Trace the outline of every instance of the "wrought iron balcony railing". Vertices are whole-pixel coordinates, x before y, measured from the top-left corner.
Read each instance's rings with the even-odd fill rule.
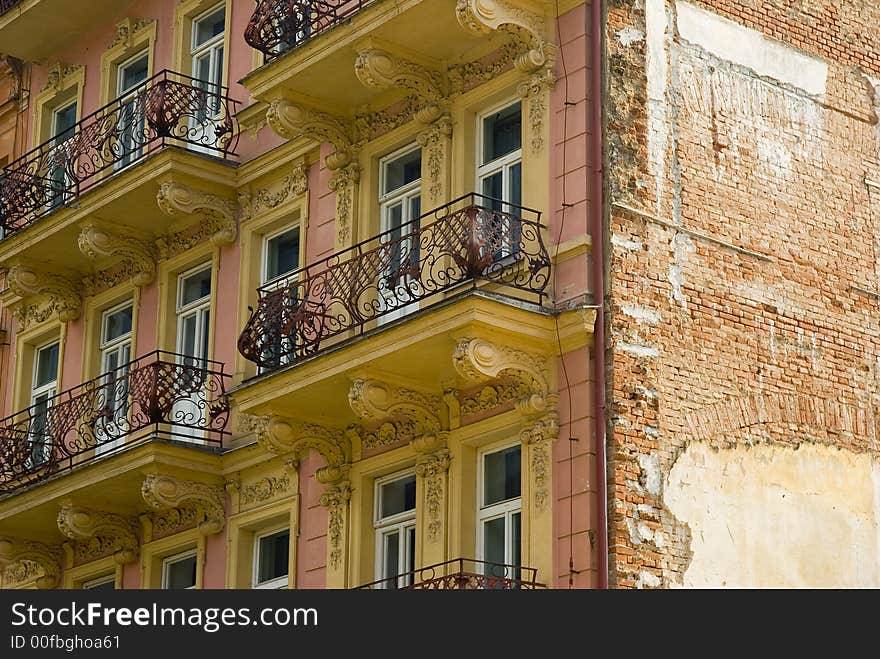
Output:
[[[420,218],[298,270],[279,282],[271,283],[259,289],[259,302],[238,340],[240,354],[265,369],[271,369],[314,354],[334,343],[333,339],[354,329],[363,332],[368,323],[406,314],[427,299],[465,285],[473,287],[484,281],[507,296],[541,303],[550,279],[551,259],[543,241],[540,213],[472,194],[426,214]]]
[[[183,146],[222,158],[233,156],[238,137],[234,116],[238,103],[229,98],[227,89],[183,75],[164,70],[121,97],[84,118],[68,130],[37,147],[3,168],[0,178],[0,237],[8,236],[71,200],[101,180],[101,174],[120,170],[169,145]]]
[[[423,568],[407,573],[361,586],[358,589],[386,590],[445,589],[516,590],[532,590],[546,588],[546,584],[537,583],[537,570],[533,568],[493,563],[470,559],[460,558]]]
[[[22,0],[0,0],[0,15],[5,13],[14,7],[22,2]]]
[[[11,492],[99,457],[140,445],[154,438],[174,439],[200,445],[221,445],[229,415],[228,401],[225,396],[226,375],[221,363],[157,351],[148,354],[101,376],[32,406],[0,421],[0,494]]]
[[[247,43],[264,54],[267,61],[277,57],[351,17],[377,0],[259,0],[247,27],[244,36]]]

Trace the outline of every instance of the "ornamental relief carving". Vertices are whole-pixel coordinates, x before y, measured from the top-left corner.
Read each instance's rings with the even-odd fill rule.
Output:
[[[80,65],[68,65],[57,62],[49,67],[46,81],[40,92],[51,90],[56,92],[60,91],[66,86],[69,79],[80,74],[84,70],[84,66]]]
[[[152,533],[152,539],[155,540],[167,537],[194,528],[198,525],[200,514],[196,508],[190,507],[172,508],[167,510],[156,512],[151,515]]]
[[[21,584],[30,582],[34,580],[38,588],[43,589],[55,588],[60,581],[61,567],[61,552],[60,547],[46,545],[42,543],[7,537],[0,537],[0,567],[3,571],[3,582],[5,587],[14,583]]]
[[[536,509],[540,512],[546,508],[549,496],[549,486],[551,463],[550,448],[559,435],[558,413],[554,410],[549,411],[540,419],[531,423],[523,428],[520,433],[520,439],[523,445],[528,447],[530,454],[530,473],[534,482],[533,499]]]
[[[235,201],[221,196],[192,188],[179,182],[167,181],[161,185],[157,194],[157,203],[161,211],[171,217],[201,213],[206,224],[210,227],[211,241],[216,246],[232,244],[236,239],[238,231],[238,206]]]
[[[223,487],[197,481],[181,480],[167,475],[151,474],[145,477],[141,490],[142,497],[149,506],[157,510],[162,511],[172,508],[192,508],[198,513],[200,521],[198,527],[200,533],[207,535],[221,532],[225,525],[225,491]]]
[[[291,479],[290,474],[286,472],[280,475],[270,476],[261,478],[252,483],[242,486],[239,491],[239,505],[243,507],[261,503],[288,495],[291,487]]]
[[[135,36],[144,29],[157,22],[155,19],[144,19],[134,20],[128,17],[116,24],[116,33],[113,41],[107,47],[107,51],[117,46],[122,45],[127,49],[132,47],[132,43]]]
[[[429,542],[435,542],[441,537],[443,505],[445,501],[445,487],[446,475],[449,469],[451,461],[448,450],[442,449],[432,454],[420,456],[416,464],[416,475],[424,479],[425,502],[428,524],[428,538]]]
[[[112,554],[116,562],[123,565],[136,561],[139,544],[136,529],[136,520],[113,513],[98,511],[71,505],[65,505],[58,511],[57,524],[62,534],[76,542],[74,555],[77,562],[82,563]]]
[[[259,188],[252,194],[244,191],[239,191],[239,206],[241,210],[242,219],[248,219],[268,210],[274,209],[283,203],[297,198],[308,190],[308,170],[304,161],[300,160],[293,165],[291,172],[280,181],[267,186]]]
[[[530,395],[531,390],[523,381],[514,379],[506,379],[506,381],[486,386],[463,395],[461,399],[461,415],[468,415],[476,414],[492,410],[505,404],[520,400]]]
[[[464,338],[459,340],[453,354],[453,365],[462,378],[476,382],[485,382],[505,375],[518,380],[527,387],[529,391],[535,394],[546,394],[549,390],[549,357],[542,355],[534,354],[505,346],[497,345],[483,339]]]
[[[96,224],[88,224],[82,228],[78,238],[78,247],[85,256],[95,260],[100,259],[119,258],[122,262],[122,268],[129,276],[134,286],[146,286],[154,280],[156,272],[156,253],[155,246],[145,241],[124,234]]]
[[[347,481],[343,481],[338,484],[331,486],[320,496],[319,503],[328,509],[328,535],[329,557],[330,566],[335,570],[339,569],[342,563],[343,545],[343,539],[345,532],[347,506],[351,496],[351,486]]]
[[[55,312],[63,323],[75,320],[80,316],[82,302],[80,283],[66,276],[50,272],[31,265],[16,264],[7,271],[6,278],[7,286],[18,296],[25,299],[43,295],[48,299],[47,306],[49,315]]]

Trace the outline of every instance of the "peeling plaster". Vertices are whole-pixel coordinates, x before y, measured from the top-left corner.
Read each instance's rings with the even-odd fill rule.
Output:
[[[672,513],[691,528],[693,558],[683,578],[684,587],[878,587],[880,583],[880,464],[870,456],[819,444],[801,444],[799,448],[765,444],[713,450],[706,442],[692,442],[680,456],[666,478],[663,501]]]
[[[631,240],[620,236],[616,234],[612,234],[611,241],[612,245],[628,250],[639,250],[643,248],[643,243],[639,241]]]
[[[637,357],[647,357],[651,358],[659,356],[659,350],[656,348],[648,346],[631,344],[622,342],[617,344],[618,349]]]
[[[645,307],[634,305],[622,305],[621,310],[624,314],[634,319],[639,323],[658,324],[661,319],[660,313],[656,310]]]
[[[643,41],[645,37],[643,32],[635,28],[628,26],[618,31],[617,36],[618,40],[624,47],[628,47],[635,43]]]

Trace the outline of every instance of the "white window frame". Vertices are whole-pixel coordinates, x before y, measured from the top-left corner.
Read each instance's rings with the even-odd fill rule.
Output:
[[[518,512],[520,516],[520,532],[522,532],[523,521],[522,504],[522,483],[520,488],[521,496],[488,505],[484,505],[485,456],[515,447],[522,444],[514,442],[486,447],[478,451],[477,506],[477,560],[486,561],[484,549],[484,523],[500,518],[505,518],[505,548],[504,565],[513,565],[517,563],[513,554],[513,527],[512,518]],[[518,552],[522,557],[522,546]]]
[[[57,393],[59,373],[61,366],[61,356],[60,341],[56,339],[35,348],[34,353],[30,393],[30,407],[36,406],[38,397],[45,396],[47,400],[45,426],[44,431],[46,436],[40,441],[47,442],[42,448],[43,455],[39,463],[33,463],[33,447],[30,448],[28,462],[34,466],[45,464],[48,460],[53,448],[52,432],[49,426],[48,412],[52,406],[52,400]],[[40,361],[40,353],[54,345],[58,345],[58,362],[56,366],[55,378],[43,385],[36,385]]]
[[[128,396],[128,382],[120,388],[119,380],[127,375],[128,369],[122,370],[132,361],[133,315],[133,300],[128,300],[104,311],[101,316],[99,349],[101,356],[101,375],[107,374],[105,381],[106,393],[105,401],[109,404],[109,399],[114,393]],[[126,309],[130,309],[132,320],[132,330],[112,340],[106,340],[107,322],[110,316]],[[101,442],[96,447],[96,454],[100,455],[122,445],[123,437],[106,442],[106,436],[100,435],[103,431],[100,420],[95,425],[96,440]],[[128,405],[127,401],[114,401],[113,412],[125,412],[120,417],[127,416]],[[112,377],[110,374],[109,359],[114,353],[118,356],[119,361]],[[114,423],[115,419],[103,419],[107,423]],[[123,358],[127,347],[127,359]]]
[[[86,590],[95,588],[113,582],[115,590],[115,584],[116,578],[114,573],[108,574],[85,581],[81,585],[81,589]]]
[[[75,130],[70,136],[63,139],[59,138],[62,132],[67,132],[77,125],[76,116],[78,109],[79,100],[75,98],[52,109],[51,118],[51,126],[53,149],[57,148],[62,149],[66,141],[76,136]],[[74,108],[74,122],[72,126],[61,131],[58,128],[58,118],[61,113],[72,107]],[[50,210],[58,207],[68,202],[73,196],[73,192],[67,192],[53,199],[47,205]],[[58,182],[61,186],[66,187],[70,184],[66,169],[63,165],[60,167],[62,175],[61,182],[54,178],[55,170],[50,170],[49,175],[50,180],[54,182]]]
[[[416,516],[418,501],[413,509],[384,518],[380,517],[381,513],[381,498],[382,486],[395,481],[415,476],[415,469],[410,469],[375,479],[374,486],[375,573],[377,581],[381,580],[383,587],[395,577],[385,574],[385,536],[398,532],[398,541],[399,545],[398,558],[397,588],[402,588],[412,584],[407,582],[410,574],[416,569],[416,565],[407,566],[410,553],[408,530],[416,528]],[[414,532],[412,541],[416,543],[416,537]]]
[[[282,531],[287,530],[290,538],[292,539],[289,525],[285,524],[259,533],[254,535],[253,554],[252,589],[283,589],[288,587],[289,583],[289,552],[288,555],[288,572],[284,575],[259,584],[257,581],[259,570],[259,548],[261,539],[270,536],[274,535]]]
[[[411,231],[417,227],[410,224],[419,217],[412,217],[411,203],[418,196],[421,216],[422,179],[421,172],[417,179],[391,191],[385,193],[387,164],[418,151],[423,158],[424,154],[421,146],[416,143],[407,145],[393,152],[382,157],[379,161],[379,191],[378,200],[380,207],[380,233],[384,234],[392,230],[390,219],[390,208],[398,203],[402,206],[401,227],[410,225],[407,230]],[[379,326],[401,317],[418,309],[418,301],[383,314],[378,321]],[[417,279],[407,277],[407,281],[398,283],[397,286],[407,286],[414,295],[418,296],[420,283]],[[387,278],[390,273],[385,272],[382,276]]]
[[[116,97],[120,106],[125,105],[130,105],[133,113],[139,111],[138,105],[146,99],[139,99],[131,92],[141,86],[149,77],[149,49],[144,49],[117,65]],[[147,71],[144,79],[127,88],[123,88],[124,72],[131,64],[145,58],[147,62]],[[116,163],[115,169],[119,170],[125,167],[138,158],[142,152],[143,144],[137,144],[135,139],[132,145],[128,145],[132,152]],[[144,129],[143,118],[141,119],[140,126],[134,129],[142,134]]]
[[[194,557],[198,560],[198,552],[196,548],[193,548],[168,557],[163,558],[162,563],[162,567],[161,590],[169,589],[168,582],[169,566],[175,563]],[[198,581],[198,565],[196,565],[196,570],[195,583],[191,586],[184,589],[195,589]]]
[[[197,71],[197,61],[207,54],[209,58],[209,68],[208,79],[203,81],[215,88],[213,93],[219,93],[223,85],[223,72],[226,49],[225,42],[229,8],[227,7],[225,2],[221,2],[194,17],[191,22],[190,49],[190,56],[192,77],[198,80]],[[199,23],[222,8],[224,12],[224,30],[219,34],[200,44],[196,43]],[[217,57],[216,52],[223,49],[223,55]]]
[[[477,168],[476,179],[476,192],[482,195],[483,181],[499,172],[502,172],[502,199],[505,212],[510,212],[509,192],[510,178],[510,169],[518,164],[522,167],[523,157],[522,141],[519,149],[487,163],[483,163],[485,132],[485,120],[492,115],[503,111],[515,105],[520,105],[521,123],[522,119],[523,104],[521,100],[508,100],[478,114],[477,123],[476,158]]]
[[[108,370],[108,358],[113,352],[121,353],[126,344],[128,345],[128,359],[124,361],[120,361],[119,367],[131,361],[131,352],[133,332],[133,324],[131,330],[125,334],[111,340],[106,339],[107,322],[110,316],[129,308],[131,309],[133,323],[133,300],[128,300],[102,312],[99,349],[101,353],[101,372],[105,374]]]
[[[268,267],[269,245],[270,241],[288,232],[296,231],[300,245],[302,240],[301,230],[299,224],[293,224],[263,235],[262,239],[261,256],[261,272],[260,274],[261,286],[265,287],[274,288],[279,287],[291,280],[291,275],[300,268],[299,259],[299,253],[297,256],[298,264],[296,268],[288,273],[270,279],[267,272]]]
[[[176,352],[180,354],[183,330],[183,319],[193,314],[197,314],[195,346],[206,345],[204,356],[189,355],[183,355],[187,357],[197,357],[207,360],[209,351],[210,309],[214,292],[213,287],[213,265],[210,261],[194,267],[178,275],[177,279],[176,306],[177,327]],[[187,279],[204,271],[210,271],[211,289],[208,295],[188,303],[183,304],[183,296],[184,288],[182,284]],[[208,323],[204,321],[206,310],[209,314]]]

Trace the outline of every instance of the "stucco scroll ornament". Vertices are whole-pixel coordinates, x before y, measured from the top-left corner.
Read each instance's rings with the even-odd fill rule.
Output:
[[[93,259],[116,257],[121,259],[126,272],[130,277],[132,284],[136,286],[146,286],[154,280],[156,272],[156,250],[152,244],[134,237],[123,234],[95,224],[90,224],[83,227],[78,238],[78,245],[81,252],[86,256]]]
[[[76,542],[79,553],[86,559],[98,557],[112,552],[115,561],[122,565],[134,562],[137,558],[139,545],[136,533],[136,520],[113,513],[98,511],[71,505],[63,505],[59,512],[57,520],[58,527],[62,534]]]
[[[60,581],[61,567],[61,549],[37,542],[7,537],[0,537],[0,566],[8,577],[12,572],[16,581],[23,582],[31,578],[36,577],[35,585],[41,589],[51,589],[56,587]]]
[[[158,474],[149,474],[144,480],[141,491],[144,501],[153,508],[160,511],[181,507],[194,508],[200,513],[202,520],[198,526],[199,532],[205,535],[219,533],[225,526],[225,488],[221,485],[215,485],[197,481],[181,480],[170,476]]]
[[[278,416],[257,416],[241,414],[239,423],[242,428],[249,427],[255,434],[259,443],[267,452],[278,455],[291,454],[296,458],[308,449],[314,449],[323,457],[328,467],[337,468],[351,462],[351,443],[344,431],[315,424],[300,422]]]
[[[554,408],[541,417],[525,426],[520,432],[520,439],[523,444],[530,447],[531,454],[530,469],[534,483],[534,502],[538,511],[544,510],[548,499],[549,474],[552,467],[550,459],[550,446],[558,438],[559,432],[558,414]],[[558,398],[553,396],[553,402],[558,402]]]
[[[17,295],[24,298],[43,294],[49,298],[49,308],[58,314],[59,319],[63,322],[75,321],[81,314],[81,303],[80,284],[65,276],[44,271],[32,266],[14,265],[7,272],[6,279],[8,287]]]
[[[523,383],[531,394],[544,395],[549,391],[549,361],[547,357],[492,343],[483,339],[471,338],[462,338],[458,342],[453,353],[453,364],[457,372],[465,379],[480,383],[505,375],[509,375]]]
[[[167,181],[160,186],[157,196],[157,203],[161,211],[172,217],[199,213],[204,216],[211,226],[211,242],[216,246],[228,245],[234,243],[238,234],[238,206],[235,201],[218,195],[194,189],[179,182]]]
[[[424,479],[426,509],[428,520],[428,541],[433,542],[438,540],[441,534],[442,524],[442,508],[445,497],[445,485],[446,473],[449,469],[451,461],[448,450],[444,448],[428,454],[422,455],[418,458],[416,465],[416,474]]]
[[[441,402],[439,398],[401,387],[388,384],[377,380],[361,378],[354,380],[349,390],[349,405],[362,420],[376,422],[398,417],[404,417],[412,420],[412,429],[414,436],[437,436],[441,428],[440,418]]]
[[[81,71],[84,67],[81,65],[69,65],[58,62],[50,66],[48,72],[47,79],[41,91],[46,91],[50,89],[57,91],[61,91],[66,84],[67,80]]]
[[[114,39],[108,46],[108,50],[122,44],[127,48],[131,48],[133,39],[140,31],[156,22],[155,19],[142,19],[135,21],[128,17],[116,24],[116,33]]]
[[[351,489],[349,481],[343,480],[328,487],[320,497],[319,503],[328,509],[328,523],[329,561],[332,569],[338,569],[342,561],[343,536],[345,532],[346,518],[346,509],[351,496]]]

